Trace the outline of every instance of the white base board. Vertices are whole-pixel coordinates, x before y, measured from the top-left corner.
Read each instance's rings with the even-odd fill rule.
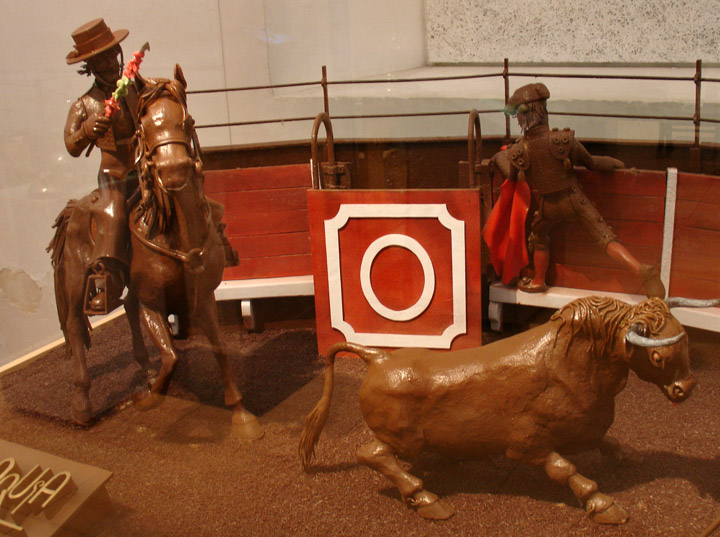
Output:
[[[0,376],[30,364],[45,354],[66,343],[63,337],[56,340],[44,346],[22,356],[0,367]],[[97,328],[126,314],[124,308],[118,308],[107,315],[94,317],[91,317],[91,325],[93,329]]]
[[[507,287],[498,282],[490,285],[489,296],[489,308],[488,315],[493,330],[502,330],[502,304],[519,304],[554,309],[558,309],[575,299],[595,295],[607,296],[621,300],[628,303],[634,304],[646,299],[645,295],[637,295],[558,287],[550,287],[545,293],[526,293],[515,288]],[[720,308],[673,308],[673,315],[685,326],[693,327],[716,332],[720,332]]]

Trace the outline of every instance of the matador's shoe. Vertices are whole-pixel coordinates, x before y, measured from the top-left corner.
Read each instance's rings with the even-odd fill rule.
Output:
[[[640,267],[639,275],[641,279],[644,290],[648,298],[656,297],[659,298],[664,299],[666,295],[666,289],[660,277],[660,273],[656,266],[652,265],[644,264]]]
[[[532,278],[528,277],[524,277],[519,281],[517,286],[519,290],[529,293],[542,293],[548,290],[548,286],[544,283],[533,283]]]

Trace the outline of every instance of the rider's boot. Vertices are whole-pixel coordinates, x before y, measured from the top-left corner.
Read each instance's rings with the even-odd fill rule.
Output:
[[[105,179],[106,184],[92,193],[89,207],[96,229],[92,259],[86,278],[85,306],[84,310],[87,315],[95,315],[108,313],[120,305],[125,283],[125,268],[129,265],[130,259],[127,238],[127,207],[122,185],[117,182],[108,182],[108,178],[101,173],[98,180]]]

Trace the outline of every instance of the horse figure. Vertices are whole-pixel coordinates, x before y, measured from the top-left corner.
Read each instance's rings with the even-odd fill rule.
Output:
[[[227,348],[221,339],[214,291],[221,281],[225,263],[225,251],[217,229],[220,217],[204,196],[202,166],[193,120],[186,110],[186,83],[182,72],[177,65],[173,80],[145,79],[138,103],[137,158],[141,197],[128,203],[128,222],[132,255],[126,278],[128,289],[124,304],[131,330],[134,356],[148,379],[149,391],[134,398],[137,408],[146,409],[156,406],[165,392],[178,358],[167,319],[168,314],[180,314],[196,320],[208,339],[219,365],[224,387],[225,404],[234,408],[233,422],[237,433],[244,438],[259,438],[263,433],[255,417],[243,407],[241,394],[232,374]],[[114,195],[106,190],[95,191],[78,201],[71,200],[55,221],[56,233],[51,245],[58,313],[68,352],[74,359],[74,393],[71,416],[79,424],[92,422],[92,413],[88,394],[91,381],[88,374],[85,351],[90,344],[88,319],[84,312],[85,282],[89,270],[94,241],[92,233],[93,203],[99,196]],[[161,369],[156,373],[151,367],[141,334],[141,320],[161,356]]]

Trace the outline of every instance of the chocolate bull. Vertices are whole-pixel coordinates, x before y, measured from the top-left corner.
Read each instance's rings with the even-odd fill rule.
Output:
[[[612,498],[598,491],[597,483],[581,475],[564,455],[597,448],[618,461],[635,453],[606,434],[614,420],[615,396],[625,387],[630,368],[643,380],[657,385],[667,399],[677,404],[689,397],[696,381],[690,373],[687,334],[670,312],[670,306],[717,306],[720,301],[692,301],[685,299],[650,299],[633,306],[607,297],[589,297],[573,301],[555,313],[547,323],[511,337],[478,348],[442,353],[419,349],[404,349],[388,352],[350,343],[335,344],[327,352],[323,395],[304,423],[299,449],[303,467],[308,470],[319,436],[328,416],[333,387],[334,363],[337,352],[354,352],[368,364],[368,371],[359,391],[360,409],[376,439],[356,451],[358,460],[386,476],[397,487],[404,501],[425,518],[444,519],[453,513],[435,494],[426,490],[421,480],[405,471],[396,457],[414,457],[425,450],[466,459],[496,454],[542,467],[553,481],[569,486],[595,523],[623,524],[629,516]]]

